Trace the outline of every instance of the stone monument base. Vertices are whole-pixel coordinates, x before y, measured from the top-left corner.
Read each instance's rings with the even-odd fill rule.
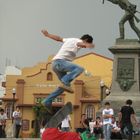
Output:
[[[133,106],[136,112],[136,114],[139,118],[140,116],[140,44],[138,41],[138,40],[127,39],[123,40],[117,39],[115,45],[109,48],[110,51],[114,54],[113,69],[113,74],[112,81],[111,92],[109,96],[108,96],[104,99],[102,104],[103,104],[108,101],[110,102],[112,107],[114,110],[116,115],[122,106],[125,105],[126,100],[131,99],[133,102]]]

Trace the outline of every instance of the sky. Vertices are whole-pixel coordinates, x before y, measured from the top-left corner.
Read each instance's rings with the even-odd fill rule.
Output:
[[[56,54],[59,49],[61,44],[45,37],[41,33],[41,29],[47,29],[50,33],[58,35],[64,38],[71,37],[80,37],[84,34],[89,34],[93,36],[95,45],[95,49],[82,49],[78,55],[82,55],[86,53],[93,52],[113,59],[113,55],[109,52],[108,48],[114,45],[116,40],[119,36],[119,30],[118,24],[120,20],[124,13],[118,6],[111,3],[106,0],[104,4],[102,4],[102,0],[0,0],[0,73],[4,73],[5,67],[7,65],[15,65],[21,68],[26,67],[31,67],[41,62],[47,62],[48,57],[51,55]],[[127,22],[125,28],[126,34],[126,38],[138,38],[135,34],[131,29]],[[132,3],[137,4],[137,10],[140,10],[140,0],[130,0]],[[140,23],[136,24],[140,29]],[[140,14],[136,15],[140,18]]]

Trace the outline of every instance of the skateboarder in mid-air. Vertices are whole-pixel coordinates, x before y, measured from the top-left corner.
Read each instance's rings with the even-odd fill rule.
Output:
[[[59,42],[62,42],[63,44],[58,52],[54,57],[52,60],[52,68],[53,70],[56,74],[61,82],[60,86],[46,98],[42,101],[42,104],[47,107],[48,112],[51,113],[52,113],[52,100],[61,94],[65,91],[72,93],[73,93],[73,90],[71,88],[70,82],[73,80],[83,72],[84,70],[83,68],[73,63],[72,62],[76,56],[77,52],[82,48],[94,48],[94,44],[92,44],[93,40],[92,36],[88,35],[89,34],[83,35],[80,39],[78,38],[62,38],[56,35],[51,34],[46,30],[42,30],[43,35],[44,35],[49,38]]]

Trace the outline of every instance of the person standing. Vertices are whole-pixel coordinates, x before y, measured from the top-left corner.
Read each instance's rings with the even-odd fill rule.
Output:
[[[75,59],[75,58],[78,51],[82,48],[94,48],[94,44],[92,44],[93,40],[92,36],[88,35],[89,34],[84,35],[80,38],[63,38],[59,36],[52,34],[50,34],[47,30],[43,30],[41,31],[45,37],[52,39],[59,42],[62,42],[63,44],[58,52],[54,57],[52,60],[52,68],[58,77],[61,83],[55,91],[42,101],[42,103],[45,107],[46,105],[47,110],[51,115],[52,113],[52,102],[56,97],[60,95],[65,91],[67,91],[73,93],[73,91],[70,86],[71,81],[72,81],[84,71],[84,69],[80,66],[77,65],[71,62]]]
[[[17,106],[15,111],[13,112],[14,126],[14,137],[17,138],[19,137],[19,134],[21,126],[21,121],[22,115],[20,111],[20,108]]]
[[[70,120],[71,121],[70,115],[66,115],[68,116],[62,121],[61,128],[61,129],[63,132],[67,132],[70,131],[71,127],[72,129],[71,124]]]
[[[119,122],[121,127],[122,133],[126,136],[128,136],[128,140],[132,140],[133,125],[132,124],[131,120],[135,120],[134,121],[137,127],[138,124],[137,121],[135,114],[135,112],[133,108],[132,106],[131,108],[132,102],[133,101],[129,99],[126,101],[126,105],[122,107],[119,113]]]
[[[104,108],[102,112],[103,122],[103,127],[104,139],[106,140],[110,140],[111,138],[111,130],[112,126],[111,128],[112,121],[112,118],[114,114],[114,112],[112,108],[111,109],[110,104],[111,103],[107,102],[105,104],[105,110]]]
[[[7,117],[6,113],[4,113],[4,109],[0,109],[0,138],[5,138],[6,137],[5,130]]]

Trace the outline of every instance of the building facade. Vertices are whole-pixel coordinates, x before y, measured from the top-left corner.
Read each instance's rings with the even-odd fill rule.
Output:
[[[13,116],[11,116],[13,109],[13,105],[17,107],[17,105],[21,107],[22,117],[22,130],[21,135],[24,137],[30,137],[34,129],[33,123],[35,118],[35,115],[33,111],[33,107],[38,104],[39,101],[48,96],[52,92],[59,86],[60,82],[55,74],[52,70],[51,65],[51,56],[47,62],[40,63],[33,67],[27,68],[22,68],[22,75],[7,75],[6,80],[6,95],[2,98],[4,107],[7,114],[9,120],[8,122],[9,124]],[[90,53],[79,57],[75,59],[74,63],[78,64],[85,68],[85,72],[78,77],[77,79],[72,82],[72,87],[74,91],[74,94],[72,94],[65,92],[53,101],[53,107],[56,111],[63,106],[66,102],[71,101],[73,105],[73,112],[71,115],[72,120],[71,121],[73,130],[77,128],[81,127],[80,121],[81,119],[81,114],[86,114],[87,118],[95,119],[96,113],[100,109],[101,95],[100,80],[104,80],[107,89],[111,85],[112,71],[112,59],[107,58],[94,53]],[[13,98],[12,89],[16,87],[16,94]]]

